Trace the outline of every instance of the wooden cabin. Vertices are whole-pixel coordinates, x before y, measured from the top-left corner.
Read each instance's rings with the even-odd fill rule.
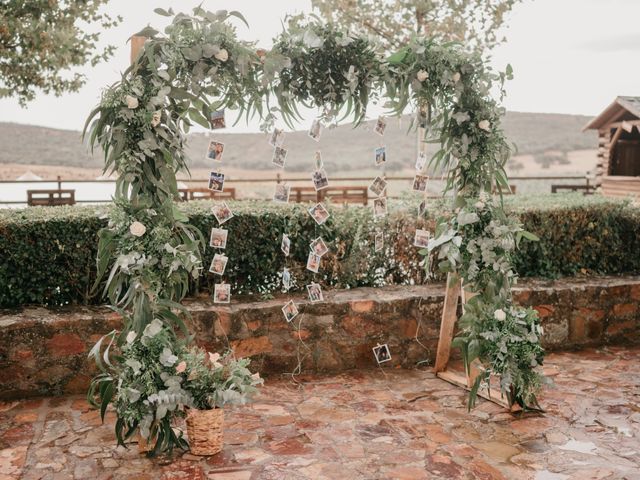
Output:
[[[640,97],[620,96],[599,115],[592,120],[585,126],[583,130],[597,130],[599,135],[598,146],[598,161],[595,173],[595,185],[601,189],[602,195],[616,197],[633,197],[640,200]]]

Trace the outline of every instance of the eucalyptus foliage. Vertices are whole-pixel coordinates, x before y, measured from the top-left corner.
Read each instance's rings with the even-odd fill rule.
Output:
[[[504,166],[510,151],[498,123],[502,110],[489,94],[493,84],[501,89],[506,75],[492,73],[480,58],[464,52],[458,45],[417,38],[386,60],[373,42],[314,20],[281,34],[271,52],[255,51],[255,44],[239,40],[228,17],[244,18],[237,12],[209,12],[197,7],[193,15],[177,14],[162,34],[149,26],[137,34],[147,38],[143,51],[119,81],[104,92],[100,105],[91,113],[86,129],[91,145],[99,145],[105,153],[105,172],[118,174],[114,211],[101,233],[98,249],[98,277],[107,277],[104,293],[124,319],[123,331],[110,337],[123,356],[115,358],[117,363],[152,361],[148,382],[123,393],[123,384],[136,381],[128,370],[105,371],[95,379],[90,395],[104,409],[115,398],[118,441],[138,430],[155,444],[154,454],[184,446],[184,440],[171,429],[171,422],[188,405],[189,377],[180,381],[171,373],[182,349],[190,340],[182,322],[186,313],[180,302],[201,273],[204,239],[175,204],[178,199],[176,172],[188,170],[184,149],[185,135],[194,123],[207,127],[211,112],[221,108],[235,110],[247,118],[257,113],[269,126],[279,112],[289,124],[299,117],[299,105],[317,107],[323,121],[335,121],[341,113],[358,123],[365,117],[367,104],[384,94],[393,115],[411,106],[426,114],[417,121],[426,127],[426,140],[440,145],[432,166],[448,173],[447,189],[456,191],[457,205],[463,208],[453,223],[443,219],[429,250],[443,255],[442,270],[457,272],[478,295],[471,304],[486,305],[487,311],[503,309],[519,321],[526,318],[536,332],[533,312],[523,313],[511,304],[510,287],[515,277],[510,263],[515,237],[525,235],[518,225],[504,218],[501,203],[486,204],[487,191],[508,187]],[[488,372],[501,375],[501,390],[511,401],[527,407],[534,402],[538,380],[528,351],[512,341],[502,341],[515,330],[500,330],[484,323],[484,314],[468,314],[459,340],[464,346],[479,341],[479,347],[466,348],[468,363],[479,357]],[[129,411],[127,405],[142,401],[147,411]],[[495,354],[495,345],[506,346],[506,358]],[[93,352],[98,359],[103,347],[100,343]],[[174,12],[157,9],[158,14],[170,16]],[[217,405],[221,399],[213,397],[207,403]],[[101,356],[107,362],[110,347]],[[464,210],[474,204],[477,212]]]

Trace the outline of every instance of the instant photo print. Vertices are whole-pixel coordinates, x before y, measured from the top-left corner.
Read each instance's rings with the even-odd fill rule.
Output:
[[[208,184],[208,189],[215,192],[223,192],[224,187],[225,175],[219,172],[211,172]]]
[[[382,345],[378,344],[377,346],[373,348],[373,352],[377,363],[379,364],[390,361],[391,357],[389,348],[387,344]]]
[[[224,147],[223,143],[212,140],[209,144],[207,152],[206,159],[221,162],[223,157]]]
[[[216,248],[225,249],[226,247],[228,234],[228,230],[224,229],[216,228],[212,228],[210,235],[210,246]]]
[[[230,284],[216,284],[214,288],[214,303],[230,303],[231,297],[231,291]]]
[[[320,285],[316,283],[312,283],[306,286],[308,293],[308,297],[311,302],[314,303],[320,302],[324,300],[322,290]]]
[[[282,307],[282,311],[286,321],[289,323],[297,316],[299,312],[297,307],[293,301],[294,300],[290,300]]]
[[[222,202],[222,203],[214,205],[211,210],[217,221],[221,224],[223,224],[229,220],[234,216],[233,213],[229,207],[226,202]]]
[[[222,254],[215,254],[210,265],[209,272],[218,275],[222,276],[226,268],[228,257]]]

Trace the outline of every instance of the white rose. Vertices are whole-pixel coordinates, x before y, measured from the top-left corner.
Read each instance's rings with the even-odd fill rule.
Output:
[[[458,72],[457,72],[453,74],[452,79],[454,83],[458,83],[461,77],[460,73]]]
[[[421,82],[425,81],[429,76],[428,72],[424,70],[419,70],[416,75],[416,78]]]
[[[491,125],[489,121],[487,120],[481,120],[478,124],[478,128],[479,128],[485,131],[490,132],[491,130]]]
[[[223,62],[225,62],[227,61],[229,57],[228,52],[226,49],[221,49],[219,52],[214,55],[215,58]]]
[[[499,321],[504,321],[506,318],[506,313],[501,309],[496,309],[494,313],[494,318]]]
[[[141,223],[137,221],[134,221],[130,226],[130,233],[136,237],[140,237],[145,234],[146,230],[146,227]]]
[[[138,107],[139,103],[137,98],[129,95],[125,96],[125,101],[129,109],[134,109]]]
[[[135,339],[137,335],[135,331],[131,331],[127,334],[126,339],[127,344],[131,344]]]
[[[479,201],[474,204],[475,208],[479,210],[483,209],[485,205],[484,204],[482,201]]]
[[[161,111],[157,111],[152,114],[151,124],[154,128],[155,127],[160,124],[161,120]]]

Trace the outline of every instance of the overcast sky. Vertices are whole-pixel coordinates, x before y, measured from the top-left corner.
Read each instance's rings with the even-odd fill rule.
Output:
[[[507,84],[506,109],[518,111],[597,114],[618,95],[640,95],[640,0],[526,0],[509,15],[506,29],[507,43],[493,51],[493,65],[502,70],[508,62],[514,67],[515,79]],[[59,97],[41,95],[25,109],[20,107],[17,101],[8,99],[0,100],[0,121],[14,122],[70,129],[80,129],[88,113],[99,100],[101,89],[117,80],[121,70],[128,65],[129,47],[125,39],[146,25],[161,26],[167,20],[153,13],[153,8],[160,6],[185,11],[201,3],[210,10],[227,9],[241,10],[249,22],[251,30],[239,25],[239,37],[258,41],[261,46],[268,47],[281,28],[280,20],[287,14],[310,10],[310,0],[111,0],[108,5],[109,12],[125,17],[121,25],[102,34],[101,42],[118,46],[117,53],[109,63],[83,69],[89,80],[80,92]],[[256,131],[258,125],[239,125],[231,131]]]

